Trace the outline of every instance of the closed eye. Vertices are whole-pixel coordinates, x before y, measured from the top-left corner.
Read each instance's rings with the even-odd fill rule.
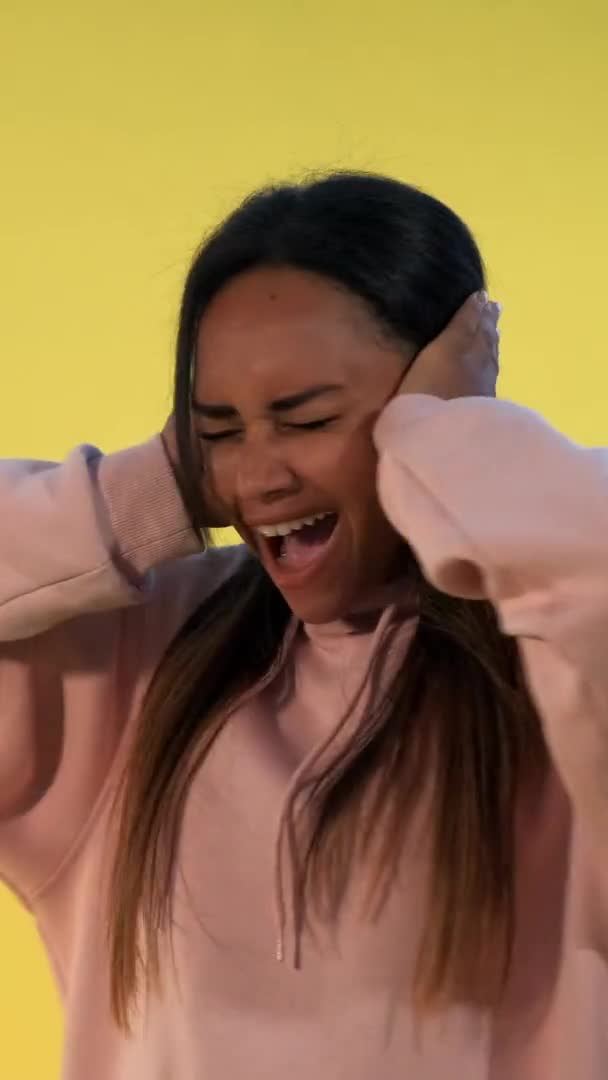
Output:
[[[302,430],[312,430],[319,429],[329,424],[338,419],[338,415],[312,421],[302,423],[284,422],[282,426],[289,429]]]
[[[233,430],[227,430],[214,433],[199,433],[198,437],[203,441],[214,442],[223,440],[240,433],[237,429]]]
[[[289,430],[296,430],[309,431],[320,429],[328,425],[340,417],[336,415],[303,423],[283,422],[281,426]],[[240,434],[242,429],[227,429],[222,431],[211,433],[199,433],[199,438],[204,441],[209,442],[218,442]]]

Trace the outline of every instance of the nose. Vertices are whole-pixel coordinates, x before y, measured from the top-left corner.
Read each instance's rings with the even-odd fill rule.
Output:
[[[298,478],[290,466],[281,447],[272,438],[262,437],[250,437],[240,448],[237,476],[237,497],[244,516],[247,510],[255,509],[255,506],[268,506],[297,493],[299,486]]]

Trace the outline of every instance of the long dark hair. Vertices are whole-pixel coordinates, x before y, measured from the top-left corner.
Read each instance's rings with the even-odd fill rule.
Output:
[[[486,602],[459,600],[433,589],[413,561],[412,573],[418,596],[419,620],[413,642],[388,691],[370,706],[355,740],[308,786],[308,832],[293,868],[300,893],[317,910],[336,914],[355,865],[374,851],[377,884],[391,882],[412,812],[422,793],[422,778],[432,776],[431,863],[427,916],[414,980],[413,1000],[422,1011],[465,997],[497,1001],[508,974],[514,929],[515,810],[523,779],[546,759],[539,721],[526,688],[515,642],[501,633],[492,607]],[[381,327],[419,350],[440,332],[468,295],[486,284],[479,250],[463,221],[440,201],[402,182],[374,175],[338,173],[298,184],[275,186],[252,195],[206,240],[194,259],[184,287],[177,339],[174,403],[184,493],[193,522],[206,542],[199,463],[190,438],[194,346],[198,325],[212,297],[235,275],[259,265],[300,268],[321,275],[365,301]],[[188,620],[168,649],[148,690],[117,805],[121,814],[109,913],[112,1007],[116,1021],[125,1031],[142,971],[148,986],[160,986],[159,936],[172,919],[172,881],[181,821],[190,782],[226,721],[227,709],[268,670],[278,653],[290,616],[286,603],[254,557],[246,557],[239,572]]]

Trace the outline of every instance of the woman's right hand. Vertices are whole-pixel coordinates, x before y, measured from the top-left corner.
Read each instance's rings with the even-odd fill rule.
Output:
[[[186,507],[188,505],[180,467],[177,439],[175,416],[171,413],[161,433],[161,437],[177,483]],[[201,465],[199,486],[205,509],[205,515],[204,526],[211,528],[222,528],[230,526],[230,522],[205,482],[203,469]],[[200,459],[199,449],[193,433],[193,448],[195,461]]]

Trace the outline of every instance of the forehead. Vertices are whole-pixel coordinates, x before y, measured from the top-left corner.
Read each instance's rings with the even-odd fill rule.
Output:
[[[242,387],[252,381],[278,394],[297,389],[302,379],[339,380],[352,384],[375,375],[370,352],[386,353],[388,349],[379,324],[361,300],[323,278],[301,271],[283,268],[260,268],[237,276],[215,296],[200,322],[196,345],[196,381],[199,392],[207,400],[224,395],[236,384]]]

